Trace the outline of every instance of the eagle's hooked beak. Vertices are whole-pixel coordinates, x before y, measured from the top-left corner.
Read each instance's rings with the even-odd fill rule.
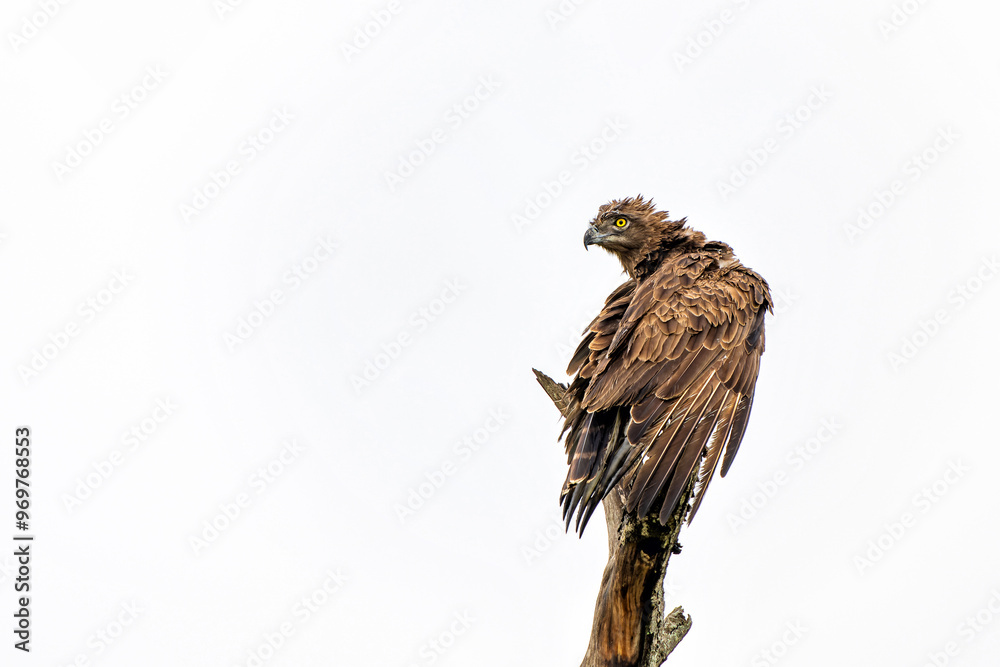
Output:
[[[599,241],[606,237],[608,234],[600,234],[595,227],[591,226],[586,230],[584,237],[584,245],[586,250],[589,245],[599,244]]]

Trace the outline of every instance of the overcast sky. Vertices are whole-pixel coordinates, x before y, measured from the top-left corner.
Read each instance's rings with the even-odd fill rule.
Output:
[[[735,252],[769,281],[775,300],[749,429],[729,476],[715,481],[667,574],[668,606],[683,605],[695,621],[669,665],[992,665],[1000,651],[1000,591],[996,427],[1000,266],[997,195],[1000,95],[997,7],[984,2],[728,0],[706,3],[574,1],[481,3],[388,1],[343,3],[206,0],[171,2],[13,0],[3,8],[0,83],[3,96],[0,394],[7,454],[1,457],[0,610],[9,623],[17,609],[15,534],[31,534],[30,655],[21,654],[8,630],[3,664],[379,667],[577,665],[585,652],[608,543],[601,516],[579,540],[560,529],[558,495],[566,472],[558,416],[530,373],[535,366],[560,379],[583,328],[623,277],[614,257],[582,247],[582,232],[602,202],[641,193]],[[14,528],[15,427],[31,427],[30,526]]]

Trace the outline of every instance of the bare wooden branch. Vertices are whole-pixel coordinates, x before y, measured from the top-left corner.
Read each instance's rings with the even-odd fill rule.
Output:
[[[679,606],[666,616],[663,583],[670,555],[679,549],[677,542],[679,533],[697,477],[697,473],[691,477],[677,510],[664,527],[655,515],[638,520],[634,513],[625,512],[621,495],[616,488],[603,500],[609,536],[609,559],[604,571],[596,605],[590,642],[581,667],[659,667],[687,633],[692,621]],[[533,369],[539,383],[564,417],[567,406],[565,395],[566,386]]]
[[[536,369],[532,369],[539,383],[550,398],[563,417],[566,417],[567,401],[565,394],[567,389],[567,385],[557,382],[545,374]]]

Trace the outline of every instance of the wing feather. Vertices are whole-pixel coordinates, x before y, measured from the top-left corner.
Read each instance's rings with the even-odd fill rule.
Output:
[[[737,407],[732,430],[726,443],[726,449],[721,470],[721,476],[725,477],[730,468],[741,443],[746,427],[753,401],[754,395],[752,391],[748,396],[742,396]]]
[[[718,413],[721,418],[712,436],[710,444],[706,453],[688,522],[692,521],[704,497],[705,492],[715,472],[723,451],[723,447],[730,435],[733,423],[733,419],[740,397],[728,389]]]

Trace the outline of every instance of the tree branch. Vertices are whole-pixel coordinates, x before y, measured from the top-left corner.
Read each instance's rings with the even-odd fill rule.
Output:
[[[697,477],[697,470],[689,482],[674,514],[664,527],[654,514],[638,520],[633,512],[624,511],[623,498],[619,489],[613,489],[603,501],[608,528],[609,554],[596,604],[592,632],[589,645],[581,667],[659,667],[691,628],[691,620],[679,606],[666,616],[663,583],[670,555],[679,551],[678,536]],[[566,387],[537,370],[533,369],[539,383],[565,418],[567,409]]]

